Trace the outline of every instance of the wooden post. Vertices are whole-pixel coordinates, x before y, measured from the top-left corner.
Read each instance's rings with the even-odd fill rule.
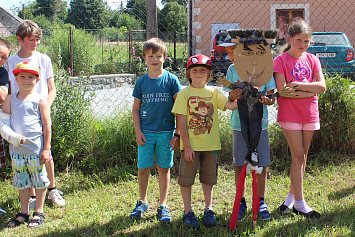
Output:
[[[156,0],[147,0],[147,6],[146,17],[147,21],[146,26],[147,36],[147,40],[154,37],[158,37],[157,17],[157,11],[156,4]]]

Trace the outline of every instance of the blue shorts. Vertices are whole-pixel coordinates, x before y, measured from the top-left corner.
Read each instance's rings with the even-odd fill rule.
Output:
[[[138,145],[138,160],[137,165],[138,169],[144,169],[149,167],[154,164],[154,154],[156,159],[156,164],[163,168],[171,168],[173,165],[173,158],[174,152],[170,146],[170,142],[173,137],[173,132],[152,132],[142,131],[146,139],[146,143],[143,147]]]
[[[40,155],[25,155],[13,153],[10,153],[12,164],[13,177],[13,181],[14,187],[21,190],[32,187],[36,189],[43,189],[49,186],[50,182],[47,176],[45,165],[40,163]]]
[[[242,135],[242,132],[237,130],[233,130],[233,163],[231,163],[235,166],[242,166],[244,165],[245,157],[248,151],[248,149],[244,139]],[[270,154],[269,143],[268,130],[266,129],[261,131],[260,139],[258,144],[257,151],[259,155],[259,162],[258,166],[269,166],[271,162],[270,161]]]

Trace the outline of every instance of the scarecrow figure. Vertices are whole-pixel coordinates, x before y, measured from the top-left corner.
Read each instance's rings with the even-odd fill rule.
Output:
[[[247,170],[253,169],[253,220],[255,226],[257,215],[259,199],[256,193],[256,175],[261,172],[263,168],[257,166],[259,162],[257,148],[262,128],[263,106],[259,101],[262,95],[271,98],[279,96],[284,96],[288,97],[293,94],[296,90],[286,87],[280,92],[268,95],[263,92],[258,92],[258,88],[264,85],[269,81],[273,74],[273,62],[272,55],[269,43],[274,40],[277,34],[277,30],[268,30],[254,29],[252,30],[227,30],[231,38],[231,42],[228,47],[234,46],[234,62],[235,68],[242,82],[232,83],[225,78],[217,78],[217,82],[231,89],[241,88],[243,91],[242,96],[238,101],[238,106],[242,135],[248,147],[248,152],[245,158],[246,163],[244,166],[239,178],[233,211],[229,229],[234,230],[237,224],[237,218],[240,206],[240,202],[244,185]]]

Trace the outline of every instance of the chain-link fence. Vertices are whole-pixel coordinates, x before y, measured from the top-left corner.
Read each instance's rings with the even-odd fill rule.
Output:
[[[222,42],[226,36],[225,31],[229,29],[248,29],[252,28],[279,29],[278,40],[285,41],[290,24],[301,19],[305,20],[312,28],[314,32],[342,32],[346,34],[314,37],[316,39],[314,53],[321,58],[323,65],[351,74],[354,69],[354,51],[349,45],[355,41],[355,19],[354,14],[355,6],[354,1],[341,0],[337,1],[323,0],[294,1],[280,0],[276,1],[200,0],[178,1],[175,5],[166,0],[164,5],[158,4],[158,36],[165,41],[168,47],[168,57],[165,63],[165,68],[176,73],[184,82],[184,70],[188,56],[194,54],[202,53],[211,57],[215,66],[214,73],[220,75],[224,75],[231,62],[225,53],[216,51],[215,46]],[[133,1],[108,1],[111,8],[105,8],[110,11],[103,17],[99,11],[83,16],[86,7],[71,5],[66,20],[58,12],[56,17],[62,17],[59,21],[51,23],[52,18],[49,18],[50,24],[43,28],[43,39],[39,50],[47,54],[51,57],[57,76],[62,75],[61,70],[65,70],[73,76],[90,75],[92,79],[94,75],[121,74],[132,74],[139,76],[145,73],[146,69],[142,56],[142,46],[147,36],[145,29],[146,23],[146,0],[137,0]],[[111,79],[108,75],[105,79],[96,80],[95,83],[104,83],[101,87],[88,87],[94,92],[93,103],[95,108],[101,107],[100,113],[111,114],[117,104],[130,104],[132,85],[127,80],[123,80],[126,84],[112,83],[119,80],[114,75]],[[12,42],[16,44],[14,34],[20,18],[7,9],[0,8],[1,23],[0,30],[1,37],[12,38]],[[18,15],[33,16],[40,6],[31,4],[23,4]],[[80,26],[87,28],[97,25],[98,18],[94,18],[93,14],[100,16],[102,29],[81,29],[77,26],[64,25],[63,22],[80,22]],[[75,17],[73,13],[75,9],[82,11]],[[275,113],[270,114],[271,121],[275,121]],[[44,25],[42,18],[36,18]],[[86,83],[94,83],[89,79]],[[128,19],[125,24],[122,19]],[[75,1],[77,5],[81,1]],[[184,12],[187,14],[178,15]]]

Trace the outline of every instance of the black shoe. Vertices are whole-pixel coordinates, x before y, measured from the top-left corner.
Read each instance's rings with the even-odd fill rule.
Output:
[[[295,214],[305,216],[307,218],[313,219],[316,218],[316,219],[322,217],[320,216],[322,215],[314,210],[311,211],[307,213],[302,212],[295,209],[295,207],[293,207],[293,211]]]
[[[286,206],[286,205],[283,204],[276,210],[280,213],[278,214],[285,215],[289,215],[291,213],[291,209]]]

